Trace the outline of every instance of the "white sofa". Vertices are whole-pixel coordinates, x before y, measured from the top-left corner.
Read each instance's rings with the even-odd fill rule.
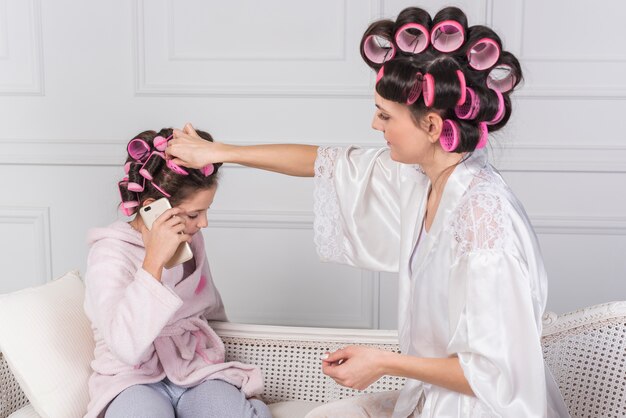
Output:
[[[363,344],[397,351],[397,337],[394,331],[267,326],[230,323],[212,323],[213,327],[223,339],[227,348],[227,359],[256,364],[262,368],[265,380],[264,400],[269,403],[275,418],[300,418],[322,403],[350,396],[358,392],[340,386],[322,374],[320,368],[320,354],[350,344]],[[587,308],[560,316],[550,313],[545,316],[542,342],[545,358],[560,387],[572,417],[626,417],[626,302],[614,302]],[[0,352],[0,418],[39,417],[28,401]],[[373,392],[399,389],[403,383],[402,378],[384,377],[364,392]]]

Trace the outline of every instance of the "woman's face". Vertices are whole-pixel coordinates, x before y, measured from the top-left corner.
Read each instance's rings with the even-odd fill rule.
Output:
[[[182,209],[184,213],[178,214],[183,218],[185,225],[184,234],[193,235],[199,231],[199,230],[208,226],[207,211],[213,202],[217,187],[212,187],[209,189],[203,189],[194,193],[188,198],[180,202],[176,207]]]
[[[417,164],[422,163],[427,150],[432,147],[427,131],[417,126],[416,125],[407,106],[383,98],[377,93],[375,93],[375,104],[377,109],[372,122],[373,129],[383,132],[385,139],[390,150],[391,158],[396,161],[409,164]]]

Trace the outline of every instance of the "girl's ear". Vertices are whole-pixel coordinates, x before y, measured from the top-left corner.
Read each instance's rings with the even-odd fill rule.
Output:
[[[430,142],[434,144],[434,143],[438,142],[441,134],[443,123],[443,119],[438,113],[434,112],[430,112],[423,118],[424,127],[429,137]]]

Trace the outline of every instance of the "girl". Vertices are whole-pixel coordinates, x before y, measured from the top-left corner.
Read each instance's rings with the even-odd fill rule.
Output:
[[[241,147],[200,141],[191,127],[176,132],[166,151],[176,163],[196,168],[211,162],[233,162],[293,175],[316,177],[314,238],[321,259],[373,270],[399,272],[399,336],[401,354],[351,346],[327,355],[322,364],[323,371],[342,385],[362,390],[385,374],[407,377],[405,387],[400,392],[369,395],[322,406],[307,417],[517,417],[569,417],[555,382],[544,365],[540,342],[542,318],[547,298],[547,280],[538,242],[524,209],[497,171],[488,163],[485,149],[489,133],[502,129],[511,115],[510,93],[522,78],[518,60],[503,49],[498,35],[484,26],[468,27],[465,13],[453,7],[443,9],[433,17],[420,8],[403,9],[396,21],[384,20],[373,23],[361,39],[362,58],[377,72],[373,128],[384,134],[386,149],[324,148],[302,145],[276,145]]]
[[[272,417],[267,406],[258,400],[249,398],[262,392],[263,386],[260,371],[254,366],[233,362],[225,363],[224,344],[209,326],[206,320],[226,320],[222,299],[213,282],[206,257],[201,229],[207,226],[207,211],[213,201],[217,186],[218,164],[209,164],[200,170],[186,169],[165,161],[163,151],[172,133],[172,129],[164,129],[159,132],[145,131],[127,144],[128,155],[125,166],[126,177],[119,183],[122,210],[128,215],[137,215],[139,209],[165,196],[173,207],[159,216],[148,231],[140,216],[136,216],[129,222],[118,221],[106,227],[91,230],[87,239],[91,245],[85,281],[86,287],[85,310],[91,321],[96,345],[89,386],[91,399],[86,417],[120,417],[173,418],[199,417],[232,418]],[[190,243],[193,258],[169,269],[164,268],[180,246]],[[206,142],[213,140],[209,134],[198,130],[197,137]]]

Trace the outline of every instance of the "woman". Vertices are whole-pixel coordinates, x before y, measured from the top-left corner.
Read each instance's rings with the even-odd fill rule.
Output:
[[[377,73],[373,128],[383,132],[388,148],[377,150],[326,148],[302,145],[237,146],[199,141],[190,125],[176,132],[166,151],[175,163],[197,168],[210,162],[232,162],[292,175],[316,177],[315,202],[315,243],[322,259],[374,270],[399,272],[399,335],[401,354],[351,346],[328,355],[323,361],[323,371],[344,386],[363,389],[385,374],[407,377],[407,383],[400,392],[371,395],[326,405],[311,413],[309,417],[446,417],[450,416],[569,417],[555,382],[544,365],[540,342],[542,317],[547,299],[547,280],[537,239],[524,209],[486,157],[487,134],[503,127],[511,115],[510,93],[521,79],[521,69],[513,54],[503,51],[499,36],[484,26],[467,27],[466,16],[457,8],[444,8],[432,19],[422,8],[403,9],[395,22],[386,20],[373,23],[363,36],[360,49],[365,60]],[[508,71],[508,77],[496,77],[495,67]]]

